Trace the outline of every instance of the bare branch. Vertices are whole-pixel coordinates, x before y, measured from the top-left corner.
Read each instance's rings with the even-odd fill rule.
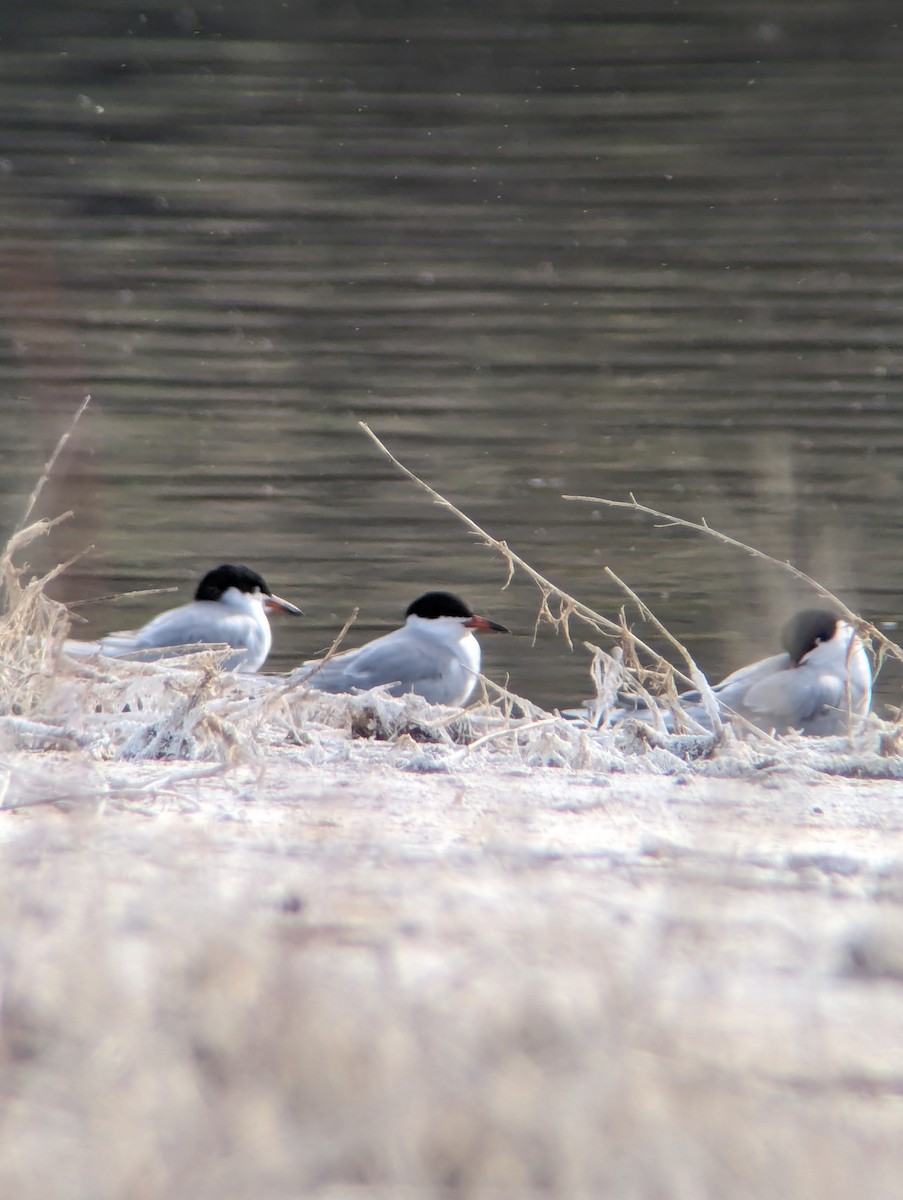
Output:
[[[596,631],[620,640],[625,632],[623,626],[610,620],[562,590],[536,570],[502,540],[495,538],[396,458],[364,421],[358,425],[378,448],[400,472],[428,494],[438,506],[449,512],[480,538],[483,543],[503,556],[508,566],[508,584],[516,567],[533,581],[540,590],[542,600],[537,620],[545,619],[572,644],[566,625],[571,616],[578,617]],[[626,631],[632,645],[649,657],[654,664],[668,674],[672,673],[685,683],[696,686],[692,678],[675,669],[667,660],[630,631]],[[548,600],[554,596],[561,606],[557,616],[549,609]]]
[[[68,426],[59,439],[50,457],[45,465],[44,470],[30,496],[23,515],[16,528],[16,534],[21,531],[30,517],[36,503],[61,453],[71,436],[80,418],[91,400],[91,395],[87,394],[71,420]]]
[[[66,606],[69,611],[82,607],[103,602],[116,602],[123,599],[178,592],[179,588],[175,586],[142,589],[113,593],[90,597],[75,601],[68,602]]]
[[[563,495],[562,499],[630,510],[652,517],[664,523],[662,527],[680,527],[709,535],[722,543],[736,548],[758,560],[784,571],[813,590],[818,596],[835,606],[845,619],[855,626],[860,634],[877,644],[878,668],[886,654],[890,654],[903,663],[903,648],[886,636],[882,631],[848,607],[842,600],[813,578],[786,560],[780,560],[733,537],[711,527],[703,517],[699,523],[666,513],[639,502],[631,491],[629,501],[620,501],[607,498],[576,495]]]

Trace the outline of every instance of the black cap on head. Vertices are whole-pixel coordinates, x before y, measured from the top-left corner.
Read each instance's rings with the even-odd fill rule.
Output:
[[[826,609],[808,609],[797,613],[785,624],[781,637],[782,645],[794,663],[799,663],[804,656],[818,645],[830,641],[836,633],[838,620],[841,619],[837,613]]]
[[[411,603],[405,613],[406,618],[413,615],[427,619],[436,619],[442,617],[472,618],[474,614],[462,600],[449,592],[427,592]]]
[[[201,601],[218,601],[229,587],[233,587],[244,593],[251,593],[257,590],[266,595],[271,594],[269,588],[260,574],[245,565],[223,564],[211,570],[203,577],[196,590],[195,599]]]

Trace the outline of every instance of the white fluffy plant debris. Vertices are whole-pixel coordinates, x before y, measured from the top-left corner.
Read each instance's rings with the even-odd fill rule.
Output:
[[[20,733],[26,740],[35,736],[34,727],[41,725],[48,697],[57,675],[60,650],[68,628],[68,615],[64,606],[47,597],[44,589],[68,564],[61,565],[44,575],[27,578],[28,564],[17,565],[15,556],[38,537],[45,535],[58,521],[39,520],[12,535],[0,556],[0,726],[7,738],[15,741]]]
[[[78,727],[83,745],[99,757],[128,761],[187,760],[234,766],[258,761],[269,746],[284,743],[288,722],[281,716],[272,679],[236,674],[221,670],[222,659],[231,652],[228,648],[221,651],[210,650],[154,663],[140,663],[117,659],[65,659],[52,709],[56,717]]]
[[[854,748],[847,739],[744,739],[725,729],[721,734],[661,733],[645,723],[625,720],[613,730],[593,730],[522,701],[515,707],[508,692],[505,706],[485,701],[466,710],[431,706],[418,696],[392,697],[383,688],[356,695],[328,695],[271,678],[238,676],[217,669],[217,654],[192,655],[186,667],[173,663],[139,664],[113,660],[61,660],[60,674],[31,741],[58,748],[82,747],[93,757],[132,761],[185,760],[220,764],[224,768],[246,764],[264,767],[269,750],[296,746],[307,765],[359,760],[362,765],[383,762],[411,772],[461,771],[508,764],[512,768],[554,767],[599,774],[706,775],[724,778],[747,778],[769,773],[872,778],[900,778],[900,757],[882,754],[883,723],[874,717]]]
[[[60,653],[55,685],[47,698],[47,719],[76,738],[79,745],[98,758],[143,759],[181,759],[230,762],[239,736],[218,713],[225,700],[236,692],[235,679],[218,669],[225,652],[208,651],[185,659],[191,666],[180,666],[180,659],[159,663],[135,663],[101,657],[87,658]]]
[[[412,694],[396,697],[389,694],[385,688],[378,688],[355,695],[331,695],[308,690],[286,698],[287,709],[297,726],[315,724],[341,728],[352,738],[393,741],[405,735],[417,743],[431,743],[451,746],[472,740],[477,736],[474,717],[470,711],[428,704],[422,697]]]
[[[177,687],[170,681],[168,703],[160,714],[141,724],[118,751],[116,757],[125,760],[149,759],[217,760],[225,765],[247,755],[241,754],[242,740],[237,728],[217,714],[216,703],[222,693],[223,676],[214,660],[186,687]]]
[[[291,677],[265,693],[250,700],[240,715],[232,710],[229,718],[239,724],[247,719],[257,720],[258,736],[273,745],[292,745],[304,748],[312,762],[347,759],[356,747],[371,762],[380,746],[386,751],[385,759],[405,770],[426,772],[476,767],[490,759],[509,762],[513,766],[553,766],[584,770],[633,770],[627,758],[613,744],[605,745],[588,737],[585,730],[484,679],[484,700],[464,710],[430,704],[417,695],[391,696],[384,687],[355,695],[330,695],[291,681]]]
[[[99,652],[67,654],[64,642],[68,624],[66,609],[45,596],[44,586],[69,564],[30,580],[13,558],[36,537],[47,533],[56,522],[37,521],[13,535],[0,559],[0,582],[4,603],[0,624],[0,750],[82,750],[90,758],[128,761],[187,760],[225,768],[245,763],[263,768],[270,752],[284,747],[310,765],[352,759],[364,766],[378,761],[412,771],[481,769],[483,763],[515,770],[549,767],[610,773],[746,775],[764,770],[810,769],[822,773],[894,778],[901,756],[899,726],[891,728],[872,718],[868,736],[822,748],[793,739],[775,740],[754,729],[741,736],[721,723],[709,686],[691,657],[624,582],[612,576],[644,617],[683,659],[683,670],[672,666],[632,632],[623,613],[613,622],[559,589],[388,455],[401,470],[505,558],[510,572],[521,570],[538,585],[542,598],[540,617],[552,622],[571,644],[568,623],[575,618],[616,643],[611,653],[590,644],[599,709],[609,709],[625,685],[647,704],[657,696],[678,732],[626,720],[613,729],[568,721],[484,680],[482,702],[464,710],[431,706],[418,696],[392,697],[385,688],[354,696],[324,695],[293,675],[278,679],[223,672],[223,652],[214,648],[157,663],[105,658]],[[677,690],[694,686],[711,705],[712,733],[682,719]]]

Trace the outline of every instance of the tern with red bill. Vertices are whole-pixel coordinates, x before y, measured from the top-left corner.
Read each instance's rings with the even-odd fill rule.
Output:
[[[194,601],[160,614],[138,630],[112,633],[100,640],[100,650],[105,655],[113,657],[135,656],[144,661],[172,656],[199,645],[222,644],[232,646],[235,653],[225,660],[223,668],[248,673],[257,671],[267,658],[272,644],[272,636],[267,615],[271,611],[282,611],[296,615],[303,615],[296,606],[272,593],[261,575],[245,565],[223,564],[207,572],[196,589]]]
[[[509,632],[504,626],[474,613],[458,597],[446,592],[433,591],[423,595],[411,603],[406,612],[403,626],[356,649],[339,654],[324,662],[306,661],[300,670],[312,688],[333,694],[359,692],[383,685],[393,697],[413,692],[433,704],[462,706],[472,694],[480,672],[481,648],[473,632]]]

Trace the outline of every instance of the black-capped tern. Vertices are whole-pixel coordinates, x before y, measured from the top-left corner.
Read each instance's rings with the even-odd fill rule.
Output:
[[[711,688],[727,721],[736,714],[763,730],[779,735],[795,731],[808,736],[827,736],[849,732],[851,721],[866,716],[871,703],[872,673],[867,652],[852,626],[836,613],[826,609],[808,609],[795,614],[783,628],[781,640],[784,651],[739,669]],[[708,728],[711,723],[697,692],[681,695],[681,704],[688,714]],[[633,708],[616,708],[609,713],[609,724],[628,718],[651,720],[649,709],[641,704]],[[582,711],[583,718],[594,719],[589,709]],[[666,724],[671,725],[670,715],[665,716]],[[594,723],[606,715],[598,713]]]
[[[182,648],[205,644],[225,644],[233,647],[236,652],[224,661],[224,669],[249,673],[259,670],[269,653],[273,640],[266,612],[276,610],[303,616],[298,607],[272,594],[263,577],[256,571],[244,565],[223,564],[207,572],[196,589],[193,602],[161,613],[138,630],[112,633],[99,640],[100,651],[105,655],[115,657],[134,655],[143,661],[173,656]]]
[[[509,632],[504,626],[475,614],[458,598],[450,593],[434,591],[426,593],[411,603],[406,612],[403,626],[360,647],[337,655],[325,662],[309,661],[300,667],[301,678],[307,678],[311,687],[327,693],[347,693],[364,691],[382,685],[394,696],[415,692],[431,703],[458,706],[465,704],[475,688],[481,665],[481,649],[473,631]]]

